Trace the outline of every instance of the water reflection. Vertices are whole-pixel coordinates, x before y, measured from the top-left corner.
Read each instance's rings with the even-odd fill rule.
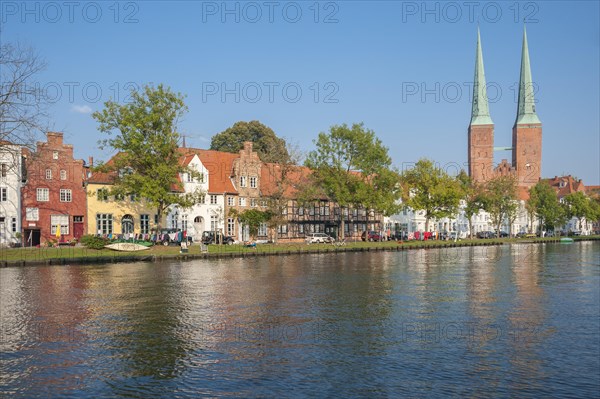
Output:
[[[92,266],[9,268],[0,270],[1,338],[0,391],[22,397],[164,397],[229,396],[233,397],[342,396],[346,397],[451,396],[592,396],[598,393],[600,317],[600,245],[591,242],[567,246],[555,244],[327,255],[314,255],[153,264],[145,263]]]

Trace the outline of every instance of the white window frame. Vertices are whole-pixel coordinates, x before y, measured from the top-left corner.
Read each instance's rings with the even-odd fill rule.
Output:
[[[26,215],[25,220],[28,221],[39,221],[39,208],[35,207],[36,208],[30,207],[28,208],[26,208]]]
[[[52,171],[49,167],[47,170],[46,168],[45,174],[46,180],[52,180]]]
[[[253,176],[251,177],[250,178],[250,188],[257,188],[257,177]]]
[[[47,188],[37,188],[36,195],[36,200],[39,202],[48,202],[49,200],[49,189]]]
[[[247,183],[246,179],[247,180],[246,176],[240,176],[240,187],[245,188],[247,184]]]
[[[239,203],[238,201],[239,206],[241,206],[245,207],[246,205],[246,198],[244,197],[239,197]]]
[[[231,196],[228,196],[227,200],[228,206],[234,206],[235,204],[235,197]]]
[[[60,180],[67,180],[67,174],[66,170],[62,169],[64,170],[60,170]]]
[[[227,235],[232,236],[234,235],[235,227],[235,219],[233,218],[228,218],[227,221]]]
[[[210,204],[212,205],[216,205],[217,203],[217,195],[210,195]]]
[[[7,196],[7,187],[1,187],[0,190],[0,202],[4,202],[8,200]]]
[[[59,158],[59,152],[57,151],[53,151],[53,159],[56,160]]]
[[[60,231],[61,235],[68,235],[69,233],[69,215],[51,215],[51,235],[56,235],[56,230],[58,225],[60,224]]]
[[[72,202],[72,190],[70,189],[60,189],[60,202]]]

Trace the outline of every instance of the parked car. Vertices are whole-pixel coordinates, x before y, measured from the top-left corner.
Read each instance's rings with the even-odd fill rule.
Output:
[[[361,236],[362,241],[371,241],[369,242],[376,241],[381,241],[382,237],[380,233],[375,231],[364,231],[362,235]]]
[[[501,238],[505,238],[509,237],[509,233],[504,231],[500,231],[499,237]]]
[[[234,244],[235,240],[233,237],[227,236],[222,233],[223,232],[217,231],[204,231],[202,235],[201,242],[206,245],[213,244],[219,244],[229,245]]]
[[[318,243],[331,243],[335,241],[332,237],[324,233],[311,233],[306,236],[306,242],[307,244]]]
[[[495,232],[491,231],[482,231],[477,233],[476,237],[480,239],[487,239],[496,238],[496,236]]]

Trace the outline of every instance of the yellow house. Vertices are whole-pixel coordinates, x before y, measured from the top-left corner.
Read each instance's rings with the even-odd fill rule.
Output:
[[[155,208],[150,206],[144,201],[133,196],[118,198],[108,194],[113,183],[112,174],[95,172],[88,180],[87,185],[88,199],[87,203],[88,229],[89,234],[111,235],[115,236],[125,234],[151,234],[152,229],[156,228],[157,222],[157,212]],[[166,216],[162,217],[161,226],[165,227]]]

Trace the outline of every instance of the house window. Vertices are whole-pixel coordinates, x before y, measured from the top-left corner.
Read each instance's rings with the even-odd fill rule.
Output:
[[[246,176],[241,176],[240,179],[240,187],[246,187]]]
[[[288,230],[288,226],[289,225],[286,224],[278,226],[278,233],[281,234],[287,234]]]
[[[244,197],[239,197],[239,206],[246,206],[246,198]]]
[[[252,207],[256,207],[257,205],[257,200],[255,198],[251,198],[250,201],[250,206]]]
[[[211,215],[211,229],[212,231],[216,231],[218,227],[218,216],[215,215]]]
[[[52,178],[52,170],[50,169],[46,169],[46,178],[47,180],[51,180]]]
[[[235,202],[235,198],[232,196],[228,196],[227,199],[228,202],[228,206],[234,206]]]
[[[26,221],[39,221],[39,209],[37,208],[26,208]]]
[[[144,214],[140,215],[140,229],[142,234],[148,234],[149,232],[149,215],[147,214]]]
[[[217,204],[217,195],[210,195],[210,204],[215,205]]]
[[[299,216],[303,216],[304,214],[304,209],[303,207],[299,207],[298,210],[298,214]]]
[[[250,187],[253,188],[257,188],[257,177],[250,177]]]
[[[186,214],[182,214],[181,217],[182,225],[181,229],[184,231],[187,231],[188,227],[188,215]]]
[[[7,189],[6,187],[2,187],[1,189],[0,187],[0,201],[5,202],[3,201],[7,201]]]
[[[63,235],[68,235],[69,233],[69,219],[68,215],[51,215],[51,233],[52,235],[56,235],[57,230],[57,226],[61,225],[60,226],[60,234]]]
[[[193,182],[193,178],[192,173],[186,173],[187,179],[186,179],[189,183]]]
[[[232,236],[234,235],[235,223],[234,219],[232,218],[228,218],[227,221],[227,235]]]
[[[108,190],[103,188],[97,190],[97,197],[98,201],[108,201]]]
[[[205,195],[201,195],[198,200],[198,204],[204,204],[205,202]]]
[[[38,188],[37,191],[37,201],[41,202],[45,202],[49,201],[49,189],[47,188]]]
[[[76,223],[83,223],[84,217],[82,216],[73,216],[73,222]]]
[[[67,174],[66,170],[60,170],[60,180],[67,180]]]
[[[53,159],[56,160],[58,159],[58,151],[53,151]]]
[[[131,202],[136,202],[137,198],[136,194],[131,194],[130,197],[129,196]]]
[[[265,223],[260,223],[258,230],[258,236],[263,236],[261,237],[267,236],[267,224]]]
[[[72,200],[72,191],[69,189],[60,189],[60,202],[71,202]]]
[[[6,177],[7,175],[7,173],[8,165],[3,163],[2,165],[1,163],[1,177]]]
[[[11,230],[13,233],[17,232],[17,219],[16,217],[12,217],[11,220]]]
[[[113,219],[112,214],[98,214],[96,215],[97,225],[97,233],[102,235],[107,234],[112,234],[113,230],[113,226],[112,225]]]
[[[115,200],[118,201],[123,201],[125,197],[124,196],[123,194],[119,193],[117,194],[115,194]]]
[[[300,234],[304,234],[304,226],[303,224],[299,224],[298,227],[298,231]]]

